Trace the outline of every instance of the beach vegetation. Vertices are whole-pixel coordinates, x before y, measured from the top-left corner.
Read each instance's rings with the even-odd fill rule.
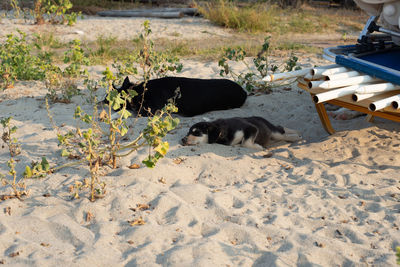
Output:
[[[21,153],[21,146],[17,139],[12,135],[16,133],[17,127],[11,125],[11,121],[12,117],[6,117],[8,118],[1,119],[0,122],[3,127],[2,140],[8,147],[9,153],[11,157],[15,157]]]
[[[304,53],[317,54],[322,54],[322,48],[320,48],[313,46],[305,44],[298,42],[284,41],[282,42],[277,43],[273,49],[281,51],[296,51]]]
[[[396,252],[397,261],[397,265],[400,265],[400,247],[398,247],[396,248],[397,254]]]
[[[81,46],[80,40],[76,39],[69,43],[69,48],[66,52],[65,50],[63,63],[68,64],[62,71],[60,67],[51,64],[46,64],[45,80],[45,84],[48,91],[47,97],[53,102],[58,102],[69,103],[72,97],[80,94],[80,90],[78,89],[77,82],[82,76],[88,76],[88,72],[87,69],[83,69],[84,64],[86,66],[90,64],[90,61],[87,54]],[[51,60],[48,61],[51,63]]]
[[[1,140],[2,139],[3,143],[7,145],[9,151],[10,159],[6,162],[9,170],[7,174],[0,173],[0,177],[2,181],[2,186],[10,186],[12,189],[12,193],[8,194],[0,195],[0,200],[4,200],[12,198],[17,198],[21,200],[22,197],[28,195],[26,188],[25,179],[28,178],[38,178],[46,176],[50,171],[50,166],[46,158],[43,156],[41,162],[32,162],[30,167],[29,165],[25,166],[25,171],[21,177],[18,176],[16,165],[20,160],[15,158],[21,154],[21,144],[15,136],[15,134],[18,128],[11,123],[12,117],[8,117],[0,119],[0,123],[3,129]],[[11,179],[8,178],[10,175]]]
[[[35,23],[40,25],[44,23],[57,24],[66,24],[70,26],[75,25],[77,18],[80,14],[74,12],[68,13],[68,12],[73,6],[70,0],[36,0],[34,4],[34,11],[33,11],[35,19]]]
[[[205,1],[198,2],[197,6],[199,11],[204,17],[217,25],[243,32],[256,33],[260,32],[277,34],[298,33],[318,33],[343,30],[343,28],[362,30],[362,23],[358,24],[349,16],[343,16],[343,13],[349,13],[349,11],[338,9],[335,11],[328,11],[319,10],[316,12],[315,8],[309,6],[305,6],[301,8],[284,8],[285,5],[274,4],[269,1],[263,2],[242,2],[223,0]],[[320,12],[324,12],[322,17]],[[340,17],[337,13],[341,13]],[[355,16],[361,16],[360,14]]]
[[[0,43],[0,89],[12,88],[16,80],[42,80],[45,76],[45,69],[46,61],[42,58],[32,54],[34,45],[26,40],[26,33],[25,33],[17,29],[18,35],[10,34],[6,36],[7,38],[4,43]]]
[[[218,62],[220,69],[220,76],[225,77],[229,77],[238,83],[249,92],[261,91],[267,93],[271,93],[272,84],[266,82],[262,80],[265,77],[270,73],[297,70],[301,68],[298,65],[298,58],[292,53],[282,66],[278,66],[270,63],[268,57],[269,57],[270,41],[270,37],[266,37],[257,56],[250,60],[246,59],[247,53],[241,47],[235,48],[229,48],[225,50],[225,53]],[[239,73],[235,72],[229,64],[233,61],[240,62],[245,65],[248,71]]]
[[[82,164],[86,163],[89,167],[90,179],[75,182],[72,188],[74,198],[78,198],[81,191],[88,187],[91,201],[104,196],[105,192],[105,183],[99,180],[99,168],[107,165],[113,168],[117,168],[117,159],[127,156],[144,147],[148,147],[148,155],[141,163],[151,168],[168,153],[169,146],[168,142],[162,141],[164,137],[179,124],[179,118],[173,118],[171,114],[178,111],[172,100],[165,107],[148,117],[146,125],[132,141],[121,142],[126,136],[130,128],[128,119],[134,115],[127,109],[127,103],[139,95],[133,90],[117,91],[112,85],[127,74],[140,75],[145,84],[152,77],[164,76],[169,72],[179,71],[182,67],[176,58],[170,58],[153,50],[154,43],[149,38],[151,31],[148,21],[145,21],[143,32],[140,37],[144,47],[136,54],[130,55],[124,65],[115,64],[118,74],[114,74],[108,67],[103,73],[103,78],[99,81],[93,81],[88,78],[84,81],[90,92],[99,86],[107,87],[107,108],[99,111],[96,96],[90,103],[94,103],[92,114],[87,113],[79,105],[75,111],[74,118],[85,125],[84,127],[77,126],[75,130],[61,133],[57,127],[59,144],[62,148],[61,155],[70,159],[78,159],[77,164]],[[49,108],[48,109],[50,120],[53,121]],[[118,116],[112,115],[116,110]],[[136,124],[138,116],[131,127]],[[59,165],[58,169],[64,167]],[[71,166],[70,163],[64,166]]]
[[[33,34],[33,44],[38,47],[39,47],[41,51],[51,52],[52,49],[57,49],[62,48],[66,46],[66,44],[62,43],[62,42],[59,37],[55,36],[56,35],[52,32],[47,33],[45,32],[41,32]]]
[[[267,5],[263,4],[257,4],[250,6],[240,7],[233,2],[225,0],[220,0],[213,2],[205,2],[203,5],[199,5],[199,12],[207,19],[220,26],[230,28],[241,31],[256,32],[264,31],[267,29],[275,28],[278,21],[274,19],[274,12],[276,12],[275,7],[270,8],[266,8]]]
[[[45,40],[40,36],[35,36],[35,43],[28,43],[25,38],[26,34],[19,30],[20,37],[9,35],[5,43],[0,45],[2,87],[7,88],[17,80],[27,80],[31,79],[44,80],[48,92],[46,100],[46,105],[51,123],[57,131],[59,144],[62,148],[61,155],[71,159],[79,159],[74,163],[50,168],[48,161],[44,158],[39,162],[32,162],[30,166],[26,166],[22,179],[38,177],[42,177],[49,173],[71,165],[82,164],[89,166],[90,178],[88,182],[82,181],[75,183],[73,187],[76,198],[78,192],[86,188],[90,188],[90,197],[92,201],[104,195],[105,191],[105,183],[99,180],[99,168],[106,165],[116,168],[118,158],[127,156],[141,148],[148,147],[148,156],[143,160],[143,164],[150,168],[154,167],[158,160],[165,156],[169,148],[168,142],[162,141],[164,137],[179,124],[179,119],[171,117],[171,113],[178,112],[173,100],[161,110],[149,117],[146,126],[140,130],[138,136],[131,142],[121,142],[128,132],[130,127],[128,120],[132,115],[127,109],[127,104],[133,97],[137,97],[137,93],[132,90],[125,92],[118,92],[113,85],[120,82],[125,75],[131,75],[146,84],[151,77],[162,77],[171,72],[178,72],[183,68],[177,57],[170,54],[156,51],[154,47],[154,43],[149,37],[151,33],[149,22],[145,21],[144,28],[137,41],[143,47],[134,51],[124,59],[113,64],[116,75],[107,68],[103,73],[103,78],[99,81],[91,79],[87,71],[83,66],[90,64],[88,54],[83,49],[79,40],[72,41],[64,55],[63,63],[67,65],[63,70],[54,64],[52,55],[47,49],[40,51],[41,45],[51,46],[52,38]],[[73,95],[81,94],[76,82],[82,78],[89,94],[87,102],[94,105],[91,113],[86,112],[79,106],[75,109],[74,118],[84,124],[83,128],[77,126],[75,131],[60,134],[60,129],[56,127],[50,112],[49,101],[69,103]],[[4,130],[3,135],[3,140],[9,147],[11,158],[8,162],[9,173],[12,177],[11,185],[15,196],[20,198],[23,193],[19,188],[25,189],[25,184],[17,176],[14,157],[20,153],[20,144],[11,135],[16,132],[16,127],[10,127],[10,118],[1,121]],[[98,111],[97,100],[95,93],[99,86],[107,87],[107,110]],[[101,40],[101,50],[99,54],[107,53],[107,45],[114,40]],[[118,117],[112,116],[113,110],[118,110]],[[32,53],[34,47],[38,48],[39,52]]]
[[[109,36],[99,35],[92,46],[95,48],[91,49],[90,48],[89,56],[90,60],[95,64],[113,61],[114,59],[118,58],[118,55],[124,53],[119,53],[120,49],[118,49],[119,45],[117,42],[117,38],[113,36]]]
[[[21,1],[15,0],[6,0],[5,6],[7,6],[13,10],[13,17],[18,18],[23,18],[25,22],[34,20],[32,22],[39,25],[44,23],[57,24],[66,24],[70,26],[74,25],[76,23],[78,16],[82,16],[82,12],[70,12],[73,5],[70,0],[33,0],[33,9],[30,3],[32,1],[25,1],[25,5],[24,9],[20,6],[24,6],[24,1],[20,4]]]

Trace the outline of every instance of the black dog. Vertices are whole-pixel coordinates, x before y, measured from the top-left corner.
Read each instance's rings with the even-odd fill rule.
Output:
[[[198,79],[178,77],[166,77],[157,79],[149,80],[146,85],[147,91],[144,90],[144,82],[137,85],[130,82],[128,77],[126,77],[121,87],[114,89],[127,92],[128,89],[135,90],[138,94],[128,103],[127,108],[137,112],[143,116],[148,116],[163,108],[168,102],[168,100],[175,97],[175,104],[178,108],[178,113],[184,116],[193,116],[210,111],[231,109],[241,107],[248,96],[241,86],[234,82],[226,79]],[[108,102],[105,98],[104,102]]]
[[[224,119],[220,119],[210,122],[200,122],[195,124],[190,128],[188,133],[182,140],[182,145],[192,145],[208,143],[215,143],[234,146],[237,145],[249,148],[260,149],[266,148],[271,140],[281,140],[293,142],[296,141],[301,140],[301,136],[297,131],[282,127],[283,126],[275,126],[263,118],[259,117],[249,117],[245,118],[233,117],[235,118]]]

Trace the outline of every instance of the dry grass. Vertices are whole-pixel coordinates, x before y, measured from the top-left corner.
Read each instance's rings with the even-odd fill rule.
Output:
[[[226,0],[219,0],[215,2],[207,2],[199,5],[199,9],[203,16],[218,25],[228,28],[232,28],[241,32],[258,33],[289,34],[287,33],[324,33],[338,31],[347,31],[352,32],[361,30],[366,20],[367,16],[359,11],[331,8],[315,8],[305,5],[300,9],[283,9],[268,3],[259,3],[240,6],[234,2],[229,2]]]
[[[257,55],[266,35],[271,36],[271,54],[289,53],[293,51],[304,53],[321,54],[323,47],[353,43],[364,25],[367,17],[362,11],[333,8],[316,8],[304,4],[300,10],[284,9],[266,3],[244,4],[239,5],[235,2],[229,2],[225,0],[219,0],[214,2],[202,2],[197,6],[204,16],[214,23],[227,28],[231,28],[234,33],[232,38],[211,37],[204,40],[182,40],[179,32],[173,34],[168,38],[154,40],[157,50],[167,52],[178,57],[202,60],[215,60],[220,58],[226,48],[231,47],[240,47],[246,50],[249,56]],[[99,36],[96,41],[84,44],[84,48],[89,55],[92,64],[106,64],[119,59],[121,55],[129,53],[141,46],[137,38],[130,41],[123,41],[111,36]],[[74,4],[84,7],[94,7],[98,9],[113,8],[119,8],[123,9],[137,7],[138,4],[134,1],[116,2],[108,0],[87,0],[81,1],[73,0]],[[67,48],[67,44],[63,44],[51,34],[42,36],[40,41],[45,50],[53,52],[58,60],[62,60],[62,55]]]
[[[256,56],[260,51],[261,46],[264,42],[265,34],[256,34],[238,33],[231,37],[216,37],[205,39],[186,40],[180,39],[159,38],[153,40],[155,44],[155,50],[169,53],[180,58],[193,59],[202,61],[217,60],[222,56],[228,47],[235,48],[241,47],[246,51],[248,56]],[[338,41],[339,35],[334,38],[319,40],[320,35],[307,34],[307,36],[301,35],[272,35],[270,50],[271,55],[277,55],[290,54],[291,50],[299,53],[322,54],[322,47],[351,43],[354,43],[354,37]],[[96,41],[83,43],[83,48],[88,54],[91,64],[108,64],[116,60],[122,59],[124,55],[129,54],[141,47],[140,43],[137,39],[129,40],[119,40],[114,37],[109,37],[99,36]],[[57,44],[56,48],[51,41],[48,45],[42,44],[48,51],[51,50],[55,60],[61,63],[64,53],[68,48],[68,44]],[[328,37],[331,35],[324,35]],[[51,40],[51,38],[46,39]]]

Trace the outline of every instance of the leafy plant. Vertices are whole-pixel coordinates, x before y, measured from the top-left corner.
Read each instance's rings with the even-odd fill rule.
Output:
[[[12,135],[17,132],[17,127],[11,125],[11,121],[12,117],[8,117],[0,120],[0,124],[4,127],[3,128],[2,140],[8,147],[10,155],[10,160],[6,161],[9,169],[8,175],[12,176],[12,180],[11,182],[6,179],[7,175],[1,174],[0,175],[3,179],[3,183],[6,185],[11,185],[12,191],[13,189],[13,194],[7,195],[3,195],[0,199],[4,199],[16,197],[16,198],[21,199],[21,196],[27,195],[25,182],[25,178],[39,177],[43,177],[50,172],[50,167],[45,157],[43,157],[41,163],[34,162],[31,164],[32,168],[28,166],[25,167],[25,171],[23,177],[19,179],[17,178],[16,163],[15,157],[21,153],[21,146],[17,139]]]
[[[120,139],[128,132],[128,128],[126,120],[128,118],[132,115],[127,109],[127,102],[132,100],[133,97],[137,96],[137,92],[133,90],[128,90],[127,94],[124,90],[120,93],[113,88],[112,84],[115,78],[112,72],[107,68],[103,73],[104,75],[103,82],[106,82],[108,86],[107,96],[108,106],[108,111],[103,111],[100,117],[109,126],[109,130],[108,137],[109,145],[110,160],[112,164],[113,168],[116,168],[116,156],[117,150],[120,145],[119,143]],[[112,110],[119,110],[118,117],[112,121]]]
[[[18,180],[17,176],[17,172],[15,168],[15,164],[16,162],[12,156],[7,162],[7,167],[8,165],[9,170],[8,174],[12,176],[12,180],[11,182],[4,178],[8,177],[7,176],[3,174],[0,175],[2,177],[3,183],[3,184],[7,185],[11,185],[13,192],[12,194],[6,195],[1,195],[0,199],[3,200],[16,197],[16,198],[21,199],[22,196],[27,195],[26,188],[26,186],[22,179]]]
[[[46,62],[37,56],[33,55],[33,45],[28,43],[26,40],[26,34],[18,29],[19,37],[12,34],[7,35],[6,41],[0,45],[0,88],[5,89],[13,86],[14,82],[17,80],[42,80],[45,76],[45,68]]]
[[[117,80],[121,81],[126,75],[136,76],[135,77],[145,82],[152,77],[164,77],[170,72],[180,72],[183,66],[177,57],[169,55],[170,54],[155,51],[153,41],[149,37],[151,33],[150,23],[146,20],[143,24],[144,28],[137,42],[142,44],[143,48],[131,54],[125,59],[113,64],[113,67],[117,69]],[[140,68],[141,72],[138,71]]]
[[[10,117],[2,119],[1,118],[0,122],[3,127],[3,131],[2,138],[3,142],[8,146],[11,157],[18,156],[21,152],[21,146],[16,138],[12,137],[12,135],[16,132],[17,128],[16,126],[11,126],[10,122],[12,118],[13,117]]]
[[[275,72],[279,70],[279,66],[273,65],[269,65],[268,57],[270,46],[270,38],[268,35],[265,39],[260,51],[257,56],[251,60],[252,66],[246,60],[246,51],[239,47],[235,49],[231,48],[226,49],[225,53],[217,64],[221,67],[220,72],[220,76],[229,76],[243,87],[250,92],[256,91],[271,92],[272,85],[261,80],[271,72]],[[297,65],[298,58],[292,54],[289,59],[285,62],[284,71],[290,71],[300,69]],[[241,62],[245,65],[249,72],[236,73],[229,65],[230,61]]]
[[[20,6],[19,5],[17,0],[10,0],[10,2],[11,6],[15,13],[15,16],[18,17],[20,16],[21,10]]]
[[[31,166],[27,166],[25,167],[24,178],[42,178],[46,176],[50,171],[50,166],[46,158],[44,157],[42,157],[42,159],[40,163],[38,162],[33,162],[32,161]]]
[[[78,118],[82,121],[90,125],[91,126],[87,130],[81,131],[77,128],[77,133],[80,140],[79,144],[80,150],[83,155],[84,159],[89,163],[89,169],[91,177],[90,184],[90,200],[93,201],[97,198],[102,197],[105,192],[105,183],[100,182],[98,178],[98,174],[99,168],[102,163],[102,159],[104,155],[104,151],[100,150],[99,147],[101,143],[101,135],[98,122],[96,119],[97,115],[97,108],[95,107],[92,117],[82,111],[79,106],[78,106],[75,112],[74,118]]]
[[[63,76],[63,73],[59,67],[55,66],[50,66],[46,72],[45,85],[48,91],[47,97],[53,102],[70,103],[71,98],[75,95],[80,94],[76,84],[72,78]]]
[[[70,103],[72,97],[81,93],[77,86],[77,79],[83,76],[87,77],[88,73],[87,69],[82,69],[82,65],[89,65],[90,61],[82,48],[80,40],[73,40],[70,44],[70,48],[65,52],[64,57],[64,63],[69,63],[69,65],[62,71],[59,67],[51,65],[47,65],[45,77],[45,84],[48,91],[47,95],[52,102],[57,102]]]
[[[7,176],[2,173],[1,177],[3,177],[3,183],[7,185],[10,184],[13,190],[13,195],[9,195],[8,197],[4,196],[1,197],[2,199],[16,197],[20,199],[21,195],[26,194],[25,189],[26,189],[25,184],[17,180],[17,172],[15,168],[15,161],[14,156],[21,154],[21,146],[16,138],[15,139],[12,135],[16,132],[17,128],[16,126],[11,126],[10,122],[13,117],[8,117],[0,120],[0,122],[3,127],[3,131],[2,138],[3,141],[8,147],[10,155],[10,160],[7,161],[7,165],[9,169],[8,174],[13,178],[11,183],[7,180],[4,179]]]
[[[73,7],[72,3],[68,0],[36,0],[35,5],[34,11],[35,17],[35,24],[42,24],[46,22],[53,24],[64,24],[66,23],[71,26],[76,23],[77,17],[79,14],[73,12],[69,14],[66,13]]]
[[[76,24],[78,16],[81,16],[82,18],[82,13],[80,12],[77,13],[73,12],[69,13],[71,14],[66,14],[65,17],[66,18],[64,22],[66,22],[68,26],[74,26],[72,25]]]
[[[134,141],[124,143],[120,143],[121,137],[125,136],[128,130],[125,120],[132,115],[125,108],[127,99],[118,94],[114,94],[110,99],[110,106],[117,107],[123,106],[119,113],[120,117],[114,120],[104,111],[98,115],[96,106],[92,115],[87,114],[78,106],[75,112],[74,118],[83,122],[90,127],[84,130],[76,127],[76,131],[70,131],[64,134],[58,134],[59,145],[63,147],[61,155],[73,159],[80,159],[77,164],[87,162],[89,166],[90,177],[90,200],[93,201],[97,198],[104,195],[105,183],[100,181],[98,173],[100,166],[109,163],[115,168],[117,158],[124,157],[136,151],[142,147],[148,146],[153,148],[154,154],[149,149],[149,156],[142,162],[149,167],[154,167],[157,161],[167,153],[169,146],[167,142],[163,142],[162,139],[166,134],[177,126],[180,120],[176,118],[172,118],[171,113],[178,111],[171,103],[165,107],[154,116],[149,118],[147,126]],[[109,126],[109,132],[102,131],[101,122]],[[84,188],[80,182],[78,185],[79,189]]]
[[[397,252],[396,254],[397,260],[397,265],[400,265],[400,247],[398,247],[396,248]]]
[[[177,107],[170,103],[151,118],[148,119],[147,126],[143,131],[143,137],[146,141],[150,148],[151,146],[155,152],[153,155],[149,149],[149,155],[143,162],[146,166],[150,168],[154,167],[158,160],[165,156],[169,149],[169,143],[161,140],[166,136],[168,132],[176,128],[179,123],[179,118],[173,118],[170,114],[178,111]]]
[[[301,67],[297,65],[298,57],[297,57],[291,53],[290,58],[284,63],[286,63],[285,68],[284,70],[289,72],[294,70],[298,70],[302,68]]]
[[[82,70],[82,65],[86,65],[86,66],[90,64],[90,62],[87,56],[81,46],[81,41],[77,39],[76,39],[72,41],[71,40],[69,50],[66,51],[64,55],[64,63],[69,63],[69,64],[64,71],[64,75],[67,75],[73,77],[77,77],[80,75],[87,75],[87,70]]]
[[[172,101],[161,110],[148,119],[146,128],[139,130],[139,134],[133,141],[122,142],[129,129],[128,120],[132,115],[127,109],[127,104],[133,97],[137,97],[137,93],[133,90],[119,92],[113,88],[113,83],[119,78],[107,68],[103,73],[103,79],[98,82],[86,78],[85,83],[90,91],[95,90],[99,84],[107,87],[108,110],[102,110],[98,115],[97,106],[97,98],[89,102],[94,103],[92,116],[88,114],[78,106],[75,111],[74,118],[86,124],[85,130],[77,127],[75,131],[70,131],[64,134],[58,133],[59,144],[62,148],[61,155],[73,159],[80,159],[75,164],[89,163],[90,181],[84,182],[77,181],[72,187],[71,192],[74,192],[74,197],[79,197],[79,192],[90,187],[90,200],[93,201],[97,198],[103,196],[105,192],[105,183],[99,180],[99,167],[109,164],[113,168],[117,168],[117,159],[127,156],[143,147],[149,147],[149,156],[142,162],[149,167],[154,167],[157,161],[166,155],[170,145],[162,139],[179,124],[179,119],[171,117],[171,113],[177,112],[177,108],[173,105]],[[147,81],[152,75],[158,76],[162,72],[177,69],[169,66],[170,62],[165,63],[153,50],[152,42],[146,38],[151,31],[146,21],[142,52],[135,57],[138,68],[131,68],[137,73],[142,75],[143,80]],[[113,115],[113,110],[118,110],[117,116]]]

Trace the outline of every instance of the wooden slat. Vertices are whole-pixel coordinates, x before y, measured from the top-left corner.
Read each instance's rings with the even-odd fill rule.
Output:
[[[368,114],[367,119],[368,121],[372,121],[375,116],[394,121],[400,122],[400,112],[390,107],[388,112],[385,108],[385,110],[381,111],[371,111],[368,109],[369,103],[381,99],[388,97],[386,96],[380,95],[378,96],[374,96],[374,100],[369,100],[367,106],[366,100],[355,102],[354,103],[350,96],[349,98],[344,97],[327,101],[323,103],[315,104],[315,106],[321,122],[324,128],[329,134],[333,134],[335,131],[332,126],[324,105],[324,103],[328,103],[367,114]],[[312,99],[315,93],[310,92],[306,84],[298,83],[298,87],[305,90],[310,93]],[[396,93],[391,92],[387,92],[395,95]],[[390,111],[397,111],[395,112],[389,112]],[[319,90],[327,91],[323,89]]]
[[[336,99],[344,102],[347,103],[366,108],[368,109],[369,105],[373,102],[386,98],[399,94],[400,94],[400,90],[394,90],[396,91],[391,91],[380,94],[361,101],[355,102],[352,100],[351,95],[344,96]],[[329,91],[330,90],[318,88],[313,89],[309,89],[306,85],[302,83],[298,83],[298,87],[308,92],[313,95]],[[388,107],[382,110],[382,111],[400,114],[400,110],[395,109],[392,107]]]

